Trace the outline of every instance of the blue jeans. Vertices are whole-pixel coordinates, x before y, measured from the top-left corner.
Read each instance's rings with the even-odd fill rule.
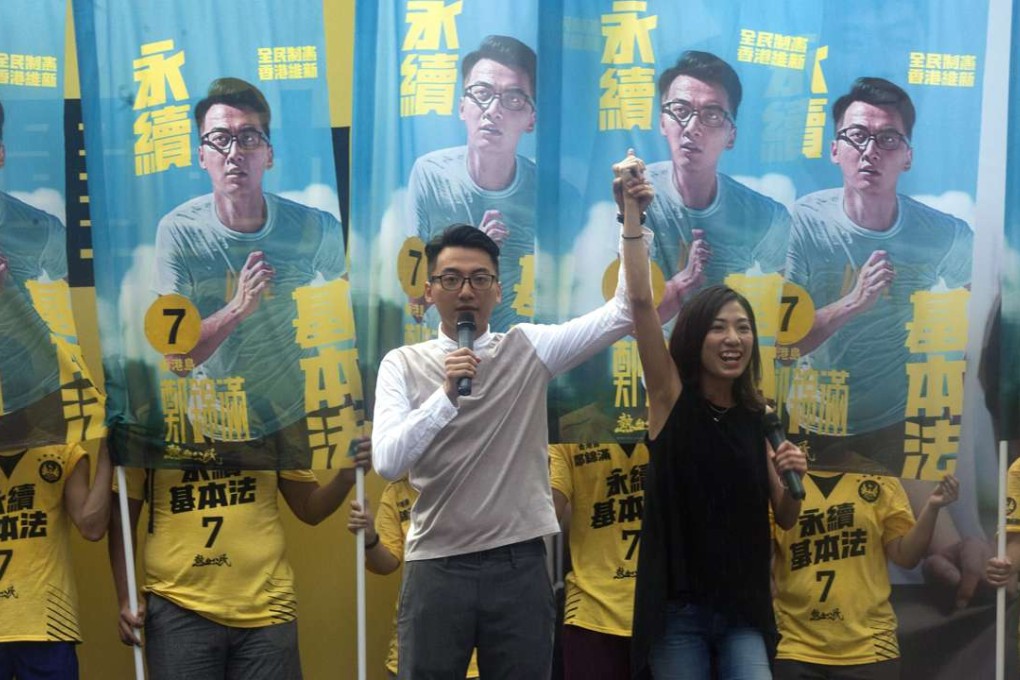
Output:
[[[655,680],[679,679],[692,680],[710,679],[714,659],[718,680],[772,680],[765,643],[760,630],[748,627],[736,627],[729,624],[724,616],[708,608],[692,604],[680,604],[671,602],[666,605],[666,622],[664,632],[653,644],[649,660]]]

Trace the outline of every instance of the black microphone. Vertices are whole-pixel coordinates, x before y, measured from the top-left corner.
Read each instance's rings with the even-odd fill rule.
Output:
[[[786,439],[781,421],[776,412],[766,412],[763,416],[763,424],[767,440],[776,452]],[[794,470],[787,470],[782,473],[783,481],[791,497],[797,500],[804,500],[805,492],[801,478]]]
[[[474,338],[476,327],[474,315],[471,311],[463,311],[458,316],[456,325],[458,340],[458,348],[473,348]],[[457,389],[459,396],[467,396],[471,394],[472,388],[472,378],[465,376],[458,379]]]

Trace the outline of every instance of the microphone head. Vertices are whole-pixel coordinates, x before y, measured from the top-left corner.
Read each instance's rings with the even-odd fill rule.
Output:
[[[463,311],[459,313],[456,324],[457,330],[468,330],[472,331],[476,330],[475,317],[472,311]]]
[[[783,426],[778,414],[775,411],[763,413],[762,420],[764,428],[768,432],[777,429],[781,430]]]

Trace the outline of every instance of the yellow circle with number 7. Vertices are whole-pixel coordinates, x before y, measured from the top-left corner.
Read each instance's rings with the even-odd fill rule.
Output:
[[[778,331],[776,339],[777,344],[784,345],[790,345],[798,342],[808,334],[813,326],[816,309],[810,294],[802,287],[794,283],[786,281],[783,285],[780,301],[780,314]]]
[[[425,245],[421,238],[413,236],[406,239],[400,249],[397,261],[397,270],[399,281],[404,292],[408,297],[419,298],[424,296],[425,288],[425,283],[427,279],[427,263],[425,257]]]
[[[196,346],[200,338],[201,328],[201,318],[197,309],[187,298],[176,294],[160,296],[149,308],[144,318],[144,328],[147,339],[153,348],[162,355],[175,354],[187,354]]]

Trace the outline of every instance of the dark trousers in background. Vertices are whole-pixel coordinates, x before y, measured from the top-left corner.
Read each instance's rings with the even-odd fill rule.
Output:
[[[74,642],[15,641],[0,643],[0,680],[10,680],[14,677],[18,680],[79,680],[79,669]]]
[[[786,659],[776,659],[774,667],[774,680],[900,680],[900,660],[896,659],[866,664],[842,665],[835,665],[817,664]]]
[[[472,649],[477,647],[480,676],[488,680],[519,680],[523,678],[547,679],[551,672],[555,614],[554,598],[546,567],[544,542],[541,538],[489,550],[444,558],[410,561],[405,564],[398,614],[399,676],[401,680],[444,680],[465,676]]]
[[[630,654],[631,638],[603,633],[571,625],[564,625],[562,637],[563,644],[564,680],[630,680]]]

